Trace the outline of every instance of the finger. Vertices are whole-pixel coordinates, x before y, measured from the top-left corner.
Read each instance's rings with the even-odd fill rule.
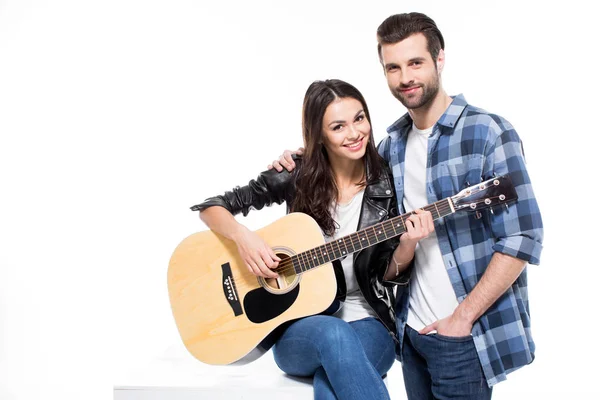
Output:
[[[429,232],[428,231],[428,216],[429,212],[425,211],[419,214],[419,218],[421,237],[423,238],[427,236],[428,236]]]
[[[292,151],[288,150],[286,150],[283,156],[287,162],[291,165],[295,165],[295,163],[292,157]]]
[[[414,232],[414,224],[410,218],[410,217],[405,220],[405,225],[406,233],[407,233],[410,238]]]
[[[277,161],[283,168],[287,169],[289,168],[289,164],[286,158],[285,159],[285,155],[281,155]]]
[[[423,210],[424,209],[419,209],[417,214],[419,217],[420,224],[421,230],[421,237],[423,238],[428,236],[430,232],[429,227],[429,222],[431,219],[431,212]]]
[[[413,232],[417,233],[420,232],[421,228],[421,224],[420,219],[418,215],[412,215],[409,217],[409,221],[411,222],[413,228]]]
[[[297,151],[296,152],[297,155],[301,155],[303,154],[305,149],[303,147],[299,147]]]
[[[246,259],[247,264],[251,267],[253,272],[256,276],[265,277],[267,276],[263,273],[263,268],[264,264],[258,251],[255,252],[250,254],[249,253],[247,260]]]
[[[433,217],[431,213],[432,212],[427,213],[429,214],[427,218],[427,225],[428,233],[432,233],[434,230],[434,224]]]
[[[284,169],[283,168],[279,162],[278,160],[274,160],[272,164],[273,168],[274,168],[279,172],[280,172]]]
[[[273,262],[267,252],[260,252],[259,254],[261,258],[257,260],[257,264],[261,271],[264,277],[272,278],[276,278],[279,276],[275,272],[271,270],[271,266],[273,265]]]
[[[288,150],[287,149],[284,153],[283,157],[286,163],[286,168],[290,173],[295,167],[295,163],[292,157],[292,152]]]
[[[277,267],[278,263],[277,259],[279,258],[274,254],[274,253],[271,248],[267,247],[265,247],[259,251],[260,256],[267,267],[270,269]]]
[[[273,164],[268,164],[267,169],[267,170],[271,170],[273,168]]]
[[[272,248],[268,247],[267,249],[272,260],[273,260],[276,262],[276,266],[281,260],[275,253]]]
[[[437,330],[437,321],[425,327],[419,331],[419,334],[423,334],[421,335],[427,334],[435,330]]]
[[[260,269],[259,269],[256,264],[253,260],[249,260],[245,262],[249,270],[253,275],[258,276],[262,276]]]

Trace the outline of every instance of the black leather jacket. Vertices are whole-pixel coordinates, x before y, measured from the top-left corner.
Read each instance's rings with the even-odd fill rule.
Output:
[[[399,242],[399,238],[395,237],[357,252],[353,254],[355,274],[362,294],[397,343],[394,306],[395,302],[393,288],[394,284],[406,285],[408,281],[409,271],[399,275],[394,281],[384,281],[383,277],[393,253]],[[288,213],[295,193],[295,174],[301,167],[301,158],[296,158],[297,168],[291,173],[285,170],[278,172],[274,169],[262,172],[255,180],[251,180],[247,186],[237,187],[223,195],[209,198],[202,203],[190,208],[194,211],[201,211],[212,206],[222,206],[234,215],[241,212],[245,217],[251,209],[261,209],[274,203],[280,204],[285,201],[288,206]],[[357,230],[362,229],[397,215],[397,203],[391,173],[385,167],[383,175],[378,181],[366,186]],[[338,261],[333,263],[338,286],[336,299],[343,300],[346,294],[346,284],[342,264]]]

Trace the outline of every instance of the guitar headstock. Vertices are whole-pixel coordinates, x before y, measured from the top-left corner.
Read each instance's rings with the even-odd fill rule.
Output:
[[[508,175],[496,177],[464,189],[456,195],[451,198],[456,211],[464,210],[469,211],[475,211],[496,206],[496,205],[507,204],[518,199],[516,191]]]

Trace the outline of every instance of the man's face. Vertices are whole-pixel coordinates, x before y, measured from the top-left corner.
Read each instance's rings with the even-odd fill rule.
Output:
[[[444,57],[442,49],[435,63],[427,48],[427,39],[423,34],[419,33],[410,36],[400,42],[393,44],[382,45],[381,51],[382,61],[389,88],[393,95],[408,109],[417,109],[430,103],[439,91],[440,85],[439,73],[443,67]]]

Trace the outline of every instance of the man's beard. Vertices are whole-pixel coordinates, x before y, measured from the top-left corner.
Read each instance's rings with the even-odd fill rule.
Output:
[[[436,76],[431,82],[415,85],[414,84],[408,85],[401,85],[398,87],[391,89],[392,94],[408,109],[417,109],[431,102],[437,94],[439,90],[439,78]],[[401,91],[401,89],[407,89],[412,87],[420,87],[422,92],[420,95],[404,95]]]

